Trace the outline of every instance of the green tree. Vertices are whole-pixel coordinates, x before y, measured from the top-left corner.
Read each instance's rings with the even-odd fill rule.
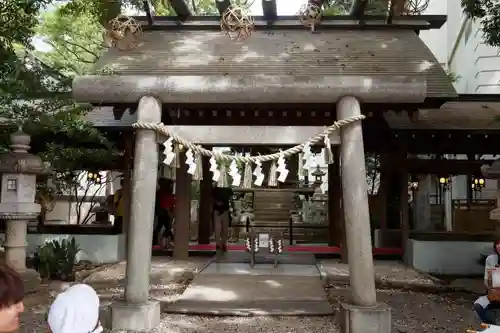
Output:
[[[43,53],[39,51],[35,54],[46,63],[68,76],[81,75],[88,72],[101,55],[104,49],[102,34],[102,28],[89,13],[84,13],[81,15],[70,15],[64,14],[64,5],[43,14],[39,23],[35,30],[37,34],[51,49]]]
[[[0,118],[3,129],[1,133],[0,150],[5,151],[8,141],[6,137],[10,131],[20,128],[32,136],[32,152],[51,162],[55,173],[55,182],[67,180],[67,176],[82,168],[84,161],[88,167],[97,167],[98,163],[111,159],[116,155],[116,151],[104,135],[93,128],[92,124],[84,120],[82,116],[89,110],[91,106],[77,104],[72,101],[70,93],[72,76],[65,73],[74,73],[73,69],[66,67],[67,63],[59,62],[62,70],[56,69],[33,56],[34,48],[32,42],[40,13],[50,1],[31,1],[15,0],[0,3],[0,53],[3,61],[0,65]],[[62,40],[48,39],[54,46]],[[57,54],[55,49],[50,52]],[[47,59],[51,59],[50,53]]]
[[[483,37],[486,44],[491,46],[498,47],[500,46],[500,2],[493,0],[461,0],[461,3],[464,13],[474,20],[478,20],[481,24],[483,33]]]

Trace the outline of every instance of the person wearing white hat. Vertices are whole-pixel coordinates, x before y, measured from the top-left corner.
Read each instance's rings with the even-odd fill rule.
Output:
[[[104,331],[99,320],[99,298],[95,290],[88,285],[82,284],[76,284],[59,294],[51,305],[48,316],[48,324],[52,333],[100,333]]]

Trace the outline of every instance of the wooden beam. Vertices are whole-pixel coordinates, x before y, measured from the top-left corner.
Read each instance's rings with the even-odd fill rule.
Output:
[[[477,175],[481,175],[480,167],[485,164],[491,164],[491,161],[483,160],[477,160],[473,161],[465,160],[430,160],[411,158],[407,160],[407,166],[409,174],[425,174],[448,175],[465,175],[470,174]]]
[[[216,4],[216,6],[221,16],[223,14],[231,4],[231,1],[229,0],[215,0]]]
[[[439,29],[446,21],[446,15],[395,16],[392,25],[386,25],[386,15],[364,15],[364,25],[360,25],[360,20],[348,15],[340,15],[338,16],[323,16],[321,23],[316,27],[319,29],[357,29],[380,28],[420,30]],[[189,20],[183,20],[183,24],[179,24],[179,17],[159,16],[155,17],[155,25],[147,26],[147,18],[144,16],[133,16],[133,18],[144,25],[144,31],[153,30],[220,30],[220,16],[190,16]],[[277,16],[276,20],[271,24],[262,16],[255,16],[255,24],[257,30],[279,29],[303,29],[303,25],[297,20],[295,16]],[[221,4],[218,7],[218,11],[228,9]],[[168,0],[172,3],[177,2],[185,3],[181,0]],[[227,4],[230,0],[220,0]],[[187,19],[188,15],[184,15]]]
[[[273,21],[276,20],[277,16],[277,5],[276,0],[262,0],[263,15],[265,19],[269,21]]]
[[[183,21],[187,20],[192,14],[185,0],[169,0],[169,2],[173,9],[176,13],[179,18]]]
[[[154,21],[155,13],[153,5],[152,5],[150,0],[144,0],[143,2],[143,6],[148,22],[149,25],[153,25],[155,23]]]
[[[184,139],[197,144],[209,145],[214,146],[218,145],[245,146],[259,146],[263,145],[272,146],[285,146],[301,144],[310,138],[324,131],[324,127],[320,126],[189,126],[167,125],[170,132]],[[332,145],[340,145],[340,137],[337,130],[330,135],[330,141]],[[159,140],[165,140],[160,135]]]

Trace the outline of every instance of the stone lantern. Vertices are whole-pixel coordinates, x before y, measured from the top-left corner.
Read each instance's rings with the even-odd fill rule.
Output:
[[[40,280],[39,274],[34,270],[26,268],[27,225],[29,220],[37,218],[41,209],[40,205],[35,203],[36,181],[36,175],[45,173],[48,168],[39,157],[29,153],[30,135],[19,131],[10,135],[11,151],[0,156],[1,191],[0,196],[0,218],[6,221],[5,242],[5,263],[20,273],[25,285],[26,292],[32,291],[38,287]]]
[[[318,164],[316,170],[311,174],[314,178],[313,186],[315,189],[314,193],[310,201],[309,210],[309,216],[308,220],[312,223],[317,224],[322,224],[326,222],[327,214],[327,195],[323,193],[321,187],[323,183],[323,177],[327,174],[322,171]]]
[[[500,232],[500,160],[495,160],[491,166],[485,165],[481,166],[481,172],[485,178],[497,180],[497,191],[496,208],[490,212],[490,219],[495,221],[495,228],[497,232]]]
[[[323,182],[323,178],[326,174],[326,173],[322,171],[319,165],[317,165],[316,170],[311,174],[314,178],[313,187],[318,189],[321,185]]]

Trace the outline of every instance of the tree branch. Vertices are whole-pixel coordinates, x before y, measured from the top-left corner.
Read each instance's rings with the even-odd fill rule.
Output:
[[[97,60],[100,57],[96,53],[81,45],[77,43],[72,42],[68,40],[65,40],[65,44],[66,43],[81,49],[86,52],[90,54]]]

